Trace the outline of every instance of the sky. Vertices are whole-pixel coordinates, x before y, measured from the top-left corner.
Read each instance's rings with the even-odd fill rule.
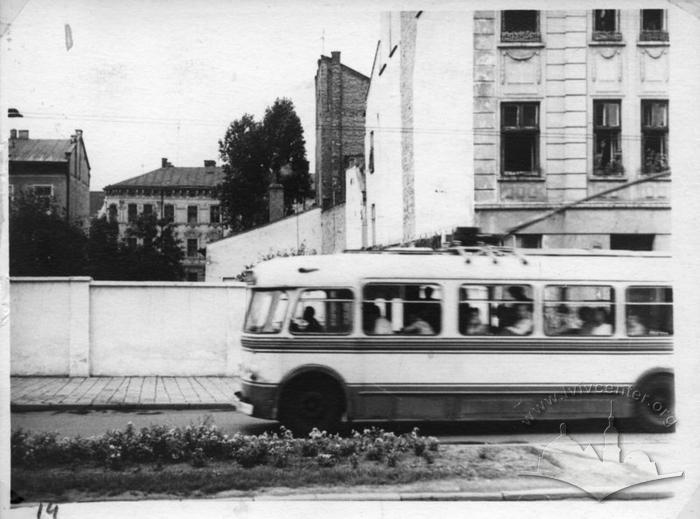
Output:
[[[314,168],[315,104],[314,78],[320,54],[340,50],[343,63],[369,76],[379,33],[379,12],[366,9],[324,7],[325,4],[210,0],[206,2],[178,0],[30,0],[26,2],[8,0],[3,22],[15,18],[3,34],[7,51],[2,65],[7,106],[17,108],[25,118],[9,119],[9,128],[28,129],[30,138],[66,138],[81,128],[91,166],[91,191],[158,168],[165,156],[176,166],[198,166],[208,159],[220,160],[217,146],[229,123],[247,112],[259,119],[278,96],[291,98],[303,123],[311,172]]]

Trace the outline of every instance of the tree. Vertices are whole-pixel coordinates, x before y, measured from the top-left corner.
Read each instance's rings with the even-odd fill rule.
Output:
[[[245,114],[230,125],[223,140],[219,141],[220,153],[223,163],[225,178],[219,192],[225,223],[234,231],[244,230],[268,222],[268,188],[272,182],[280,182],[284,188],[285,214],[291,214],[295,203],[306,199],[311,193],[311,185],[302,126],[291,99],[277,99],[273,105],[267,108],[262,122],[256,122],[252,115]]]
[[[10,263],[10,276],[67,276],[84,275],[86,266],[86,237],[81,226],[68,221],[55,204],[26,193],[21,193],[11,202],[9,227]]]
[[[119,240],[118,224],[104,217],[92,219],[88,248],[90,261],[88,270],[94,279],[107,280],[150,281],[175,281],[182,280],[184,272],[181,262],[184,256],[179,240],[175,237],[173,225],[164,220],[158,220],[152,215],[141,215],[127,230],[125,234],[126,240]],[[128,238],[135,238],[136,243]]]
[[[244,114],[241,118],[231,123],[223,140],[219,141],[220,153],[222,160],[225,177],[219,191],[224,222],[234,231],[244,230],[266,222],[268,211],[267,194],[270,178],[262,128],[261,124],[255,121],[252,115]]]
[[[292,214],[294,202],[303,202],[311,193],[311,185],[309,171],[309,164],[306,158],[305,143],[301,122],[295,111],[292,101],[285,98],[278,98],[272,107],[267,107],[263,121],[263,130],[265,137],[265,144],[270,162],[270,168],[275,177],[284,187],[285,214]]]

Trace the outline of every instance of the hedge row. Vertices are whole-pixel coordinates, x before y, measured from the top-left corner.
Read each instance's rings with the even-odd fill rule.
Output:
[[[243,435],[238,433],[232,435],[224,434],[214,425],[206,422],[181,428],[156,425],[137,430],[130,421],[124,430],[111,430],[102,435],[88,437],[60,438],[57,433],[31,433],[21,430],[13,431],[11,444],[12,462],[14,466],[33,467],[68,465],[103,465],[113,469],[120,469],[126,464],[149,463],[174,463],[187,462],[195,466],[204,466],[210,460],[231,460],[246,468],[261,465],[284,467],[296,460],[313,458],[322,466],[332,466],[344,460],[356,467],[362,459],[383,462],[394,467],[401,456],[407,454],[422,457],[430,463],[439,446],[437,438],[420,436],[418,429],[398,436],[377,428],[365,429],[362,433],[354,431],[348,438],[313,429],[306,438],[295,438],[291,432],[283,428],[280,434]]]

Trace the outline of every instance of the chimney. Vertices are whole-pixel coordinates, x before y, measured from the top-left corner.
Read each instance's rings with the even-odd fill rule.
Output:
[[[15,129],[11,129],[10,138],[11,139],[16,139],[17,137],[17,130]]]
[[[21,139],[25,140],[29,139],[29,130],[19,130],[18,134],[18,138]]]
[[[166,168],[173,167],[173,166],[168,160],[165,156],[161,160],[161,166],[162,168]]]
[[[82,136],[83,132],[81,129],[77,129],[76,128],[75,133],[77,140],[82,140]]]
[[[214,160],[204,160],[204,164],[205,170],[208,173],[212,173],[215,171],[216,165],[216,161]]]
[[[284,215],[284,190],[282,185],[278,183],[272,183],[269,187],[268,191],[269,197],[269,222],[273,222],[281,219]]]
[[[341,52],[339,51],[333,51],[332,50],[331,55],[332,62],[340,64],[340,58]]]

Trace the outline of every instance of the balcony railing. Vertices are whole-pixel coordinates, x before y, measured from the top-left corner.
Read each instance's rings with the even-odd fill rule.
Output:
[[[618,42],[622,41],[622,33],[615,31],[594,31],[592,34],[593,41],[601,41]]]
[[[657,41],[664,42],[669,41],[669,36],[668,31],[664,30],[643,30],[640,32],[639,39],[641,41]]]
[[[524,31],[502,31],[501,36],[501,42],[541,42],[541,33],[538,31],[530,31],[526,30]]]

